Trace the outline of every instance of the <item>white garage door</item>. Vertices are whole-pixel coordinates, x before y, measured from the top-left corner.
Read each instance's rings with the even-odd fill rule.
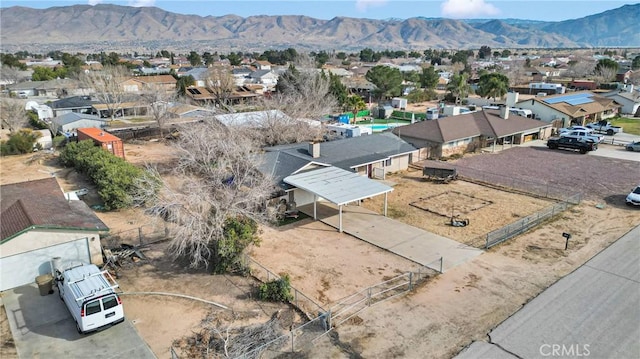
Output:
[[[51,269],[50,262],[53,257],[61,257],[63,263],[67,261],[81,261],[86,263],[90,263],[90,256],[87,237],[73,241],[11,256],[0,258],[0,291],[2,291],[35,282],[35,278],[42,274],[51,273]]]

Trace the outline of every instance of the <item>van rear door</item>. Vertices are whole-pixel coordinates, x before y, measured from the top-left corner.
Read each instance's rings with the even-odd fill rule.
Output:
[[[101,299],[95,299],[85,303],[82,309],[81,314],[81,322],[82,320],[81,330],[84,332],[93,330],[98,328],[103,325],[104,320],[102,314],[102,306]]]

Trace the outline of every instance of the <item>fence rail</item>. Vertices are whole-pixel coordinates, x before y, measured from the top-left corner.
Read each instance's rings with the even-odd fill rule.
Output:
[[[291,287],[293,298],[291,303],[304,313],[309,319],[314,318],[321,313],[327,312],[322,306],[294,287],[292,285]],[[280,278],[280,276],[272,272],[249,256],[247,254],[244,259],[246,264],[250,270],[250,273],[259,280],[265,283]]]
[[[116,247],[123,243],[134,245],[142,245],[151,243],[166,239],[169,235],[169,225],[165,223],[157,223],[153,224],[148,224],[122,231],[113,233],[108,233],[101,238],[103,245],[108,248],[111,247]]]
[[[580,195],[575,195],[575,198],[569,200],[564,202],[558,203],[544,209],[526,217],[520,219],[497,230],[488,233],[486,236],[485,250],[527,231],[568,208],[572,205],[580,202]]]

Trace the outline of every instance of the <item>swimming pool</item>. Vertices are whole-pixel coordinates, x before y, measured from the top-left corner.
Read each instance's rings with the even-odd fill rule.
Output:
[[[381,132],[386,130],[395,128],[395,127],[407,125],[407,123],[403,123],[393,122],[394,123],[380,124],[358,124],[358,126],[371,128],[373,132]]]

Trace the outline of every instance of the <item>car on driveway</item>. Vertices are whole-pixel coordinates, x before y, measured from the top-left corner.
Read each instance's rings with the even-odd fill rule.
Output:
[[[630,192],[626,198],[626,204],[630,206],[640,206],[640,186],[639,184],[631,193]]]
[[[624,147],[629,151],[640,152],[640,141],[636,141],[628,144]]]
[[[570,126],[572,127],[558,129],[559,134],[568,133],[568,132],[577,131],[581,131],[592,132],[594,131],[590,128],[583,126]]]

